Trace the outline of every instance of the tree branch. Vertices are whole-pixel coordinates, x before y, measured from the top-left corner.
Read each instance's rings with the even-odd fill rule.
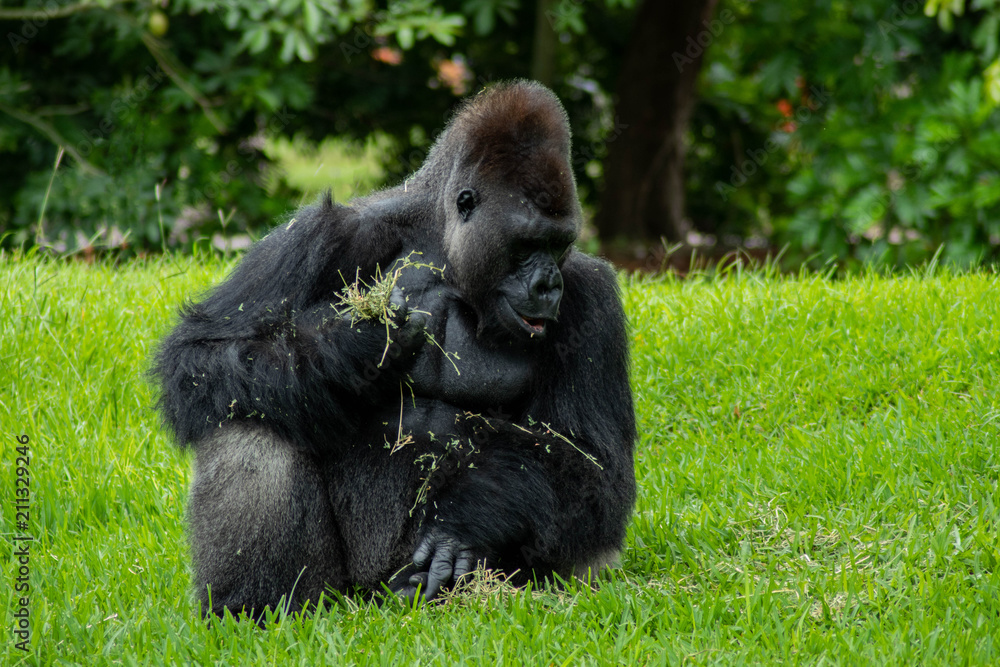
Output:
[[[200,106],[206,117],[220,134],[224,134],[228,131],[225,125],[210,108],[210,103],[196,88],[182,77],[178,71],[182,67],[178,64],[169,62],[169,55],[163,47],[161,42],[146,31],[142,31],[141,38],[143,42],[160,67],[174,83]]]
[[[83,2],[62,6],[51,11],[43,8],[22,8],[12,9],[0,8],[0,20],[45,20],[64,17],[93,9],[109,9],[114,5],[127,3],[134,0],[110,0],[106,5],[84,0]]]
[[[52,125],[32,114],[12,108],[0,102],[0,111],[12,117],[33,127],[43,134],[51,141],[62,148],[73,157],[84,172],[94,175],[105,175],[104,172],[85,159]]]

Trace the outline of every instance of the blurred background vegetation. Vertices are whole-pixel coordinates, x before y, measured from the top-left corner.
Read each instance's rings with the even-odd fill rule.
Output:
[[[804,2],[789,0],[698,0],[687,3],[633,0],[29,0],[0,6],[0,243],[7,247],[42,243],[61,253],[90,253],[109,248],[129,254],[204,244],[219,249],[248,244],[293,208],[329,187],[340,202],[401,179],[418,166],[459,100],[495,80],[530,76],[551,86],[567,106],[574,132],[574,167],[590,223],[582,243],[630,265],[656,266],[675,243],[712,256],[743,247],[758,255],[784,248],[784,262],[905,265],[939,254],[962,266],[997,260],[1000,241],[1000,0],[871,0]]]

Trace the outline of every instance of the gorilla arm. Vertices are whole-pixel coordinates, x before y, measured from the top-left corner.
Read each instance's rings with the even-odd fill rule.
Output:
[[[330,433],[353,432],[359,408],[378,403],[390,386],[398,392],[398,378],[408,353],[422,342],[422,320],[415,317],[406,323],[406,309],[398,309],[394,329],[378,322],[352,321],[333,308],[339,290],[357,275],[369,282],[376,269],[399,254],[398,230],[378,215],[361,215],[353,209],[333,205],[328,196],[318,205],[306,208],[254,246],[231,275],[202,302],[184,307],[180,323],[160,347],[153,370],[162,385],[161,406],[166,420],[182,443],[196,442],[227,420],[255,418],[289,440],[320,448]],[[389,345],[393,358],[378,366]]]
[[[420,571],[400,593],[412,597],[419,583],[428,599],[443,585],[463,574],[483,558],[507,571],[585,575],[589,567],[599,568],[621,547],[635,498],[633,457],[635,422],[629,382],[625,320],[613,272],[600,261],[574,253],[563,268],[566,286],[558,324],[540,357],[534,393],[523,415],[509,419],[459,414],[450,430],[457,443],[469,442],[474,449],[464,456],[467,465],[444,469],[444,479],[433,480],[427,516],[414,556],[414,564]]]

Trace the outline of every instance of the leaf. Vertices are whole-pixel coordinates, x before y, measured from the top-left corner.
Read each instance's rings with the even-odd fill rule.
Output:
[[[285,34],[279,58],[284,62],[288,63],[292,61],[297,47],[297,32],[290,30]]]
[[[238,7],[233,6],[225,13],[223,22],[226,27],[231,30],[236,30],[242,21],[243,17],[242,13]]]
[[[928,197],[924,188],[908,187],[896,193],[893,205],[893,210],[900,221],[907,227],[916,229],[922,227],[923,220],[934,211],[928,205]]]
[[[315,52],[313,47],[309,40],[304,36],[301,36],[297,41],[296,52],[300,60],[304,62],[311,62],[315,57]]]
[[[548,13],[553,25],[553,29],[557,32],[569,31],[575,34],[583,34],[587,31],[583,18],[583,8],[567,0],[561,0],[554,10]]]
[[[976,183],[973,189],[973,204],[979,208],[985,208],[994,206],[1000,202],[1000,174],[994,173],[982,176]]]
[[[303,6],[303,25],[307,34],[313,36],[319,35],[322,27],[322,17],[319,8],[312,2],[307,0]]]
[[[796,81],[801,69],[797,55],[789,51],[780,53],[764,65],[760,70],[759,77],[762,93],[767,97],[773,97],[782,92],[792,95],[797,93]]]
[[[967,149],[961,145],[957,145],[948,152],[945,161],[944,167],[950,174],[965,177],[969,176],[971,172],[971,166]]]
[[[282,16],[297,16],[301,11],[302,0],[279,0],[276,7],[278,14]]]
[[[412,28],[408,26],[401,26],[396,33],[397,40],[401,48],[405,50],[412,48],[414,41],[414,32]]]
[[[495,17],[496,15],[494,3],[490,0],[469,0],[463,4],[462,11],[465,13],[473,16],[473,23],[474,33],[479,36],[483,36],[487,35],[493,31],[496,22]]]
[[[262,52],[270,45],[270,32],[267,25],[259,25],[245,34],[242,40],[242,44],[247,47],[249,52],[255,54]]]
[[[453,15],[436,17],[428,23],[426,28],[430,36],[440,43],[449,46],[454,44],[456,35],[464,25],[464,17]]]
[[[937,16],[939,25],[944,32],[951,32],[954,27],[954,23],[953,14],[948,9],[942,9]]]
[[[260,88],[255,91],[255,95],[265,106],[270,111],[274,111],[278,109],[280,105],[280,98],[273,90],[266,88]]]
[[[972,36],[972,42],[982,53],[982,58],[988,61],[996,57],[998,46],[998,32],[1000,32],[1000,14],[988,14],[974,30]]]
[[[870,184],[859,191],[848,203],[844,209],[844,215],[847,220],[849,231],[856,233],[863,233],[885,218],[889,206],[892,200],[883,187],[875,184]]]
[[[991,64],[983,73],[985,86],[986,97],[993,108],[1000,106],[1000,58]]]

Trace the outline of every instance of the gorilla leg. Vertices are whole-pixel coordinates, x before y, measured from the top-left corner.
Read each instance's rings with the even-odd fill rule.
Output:
[[[283,600],[290,611],[300,610],[307,599],[315,603],[326,587],[343,588],[345,583],[342,541],[316,461],[261,426],[232,423],[197,444],[195,475],[191,490],[189,512],[196,591],[204,612],[222,613],[225,607],[235,614],[245,610],[258,620],[265,607],[275,608]]]
[[[360,436],[358,443],[343,459],[330,463],[325,473],[329,488],[329,496],[343,540],[345,555],[345,568],[350,581],[372,592],[382,592],[383,582],[396,589],[395,579],[405,581],[409,575],[393,578],[394,574],[411,560],[423,509],[415,501],[423,470],[413,460],[426,448],[414,441],[393,454],[385,442],[395,442],[398,412],[384,432],[378,427]]]
[[[346,570],[350,581],[376,593],[383,592],[383,584],[395,592],[408,587],[410,577],[419,570],[411,563],[419,534],[429,512],[434,513],[427,496],[442,479],[454,473],[454,455],[449,453],[447,433],[454,427],[457,409],[441,401],[406,398],[401,412],[397,405],[374,414],[370,426],[360,433],[351,449],[341,458],[329,462],[324,472],[334,513],[343,538]],[[423,497],[417,493],[424,486]],[[403,441],[396,440],[402,433]]]

